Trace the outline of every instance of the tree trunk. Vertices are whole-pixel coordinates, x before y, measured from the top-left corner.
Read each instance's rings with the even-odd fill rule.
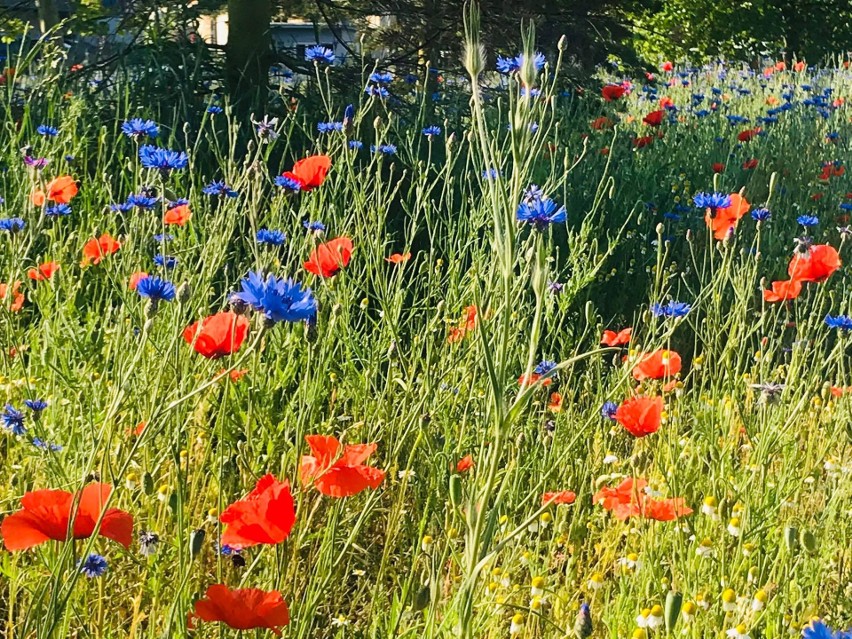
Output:
[[[228,86],[232,101],[244,114],[254,107],[261,108],[265,107],[268,85],[268,74],[270,39],[269,31],[272,14],[272,0],[228,0],[228,40],[226,50],[226,70]]]
[[[36,4],[38,13],[39,27],[42,35],[54,27],[59,23],[59,19],[58,8],[55,0],[36,0]]]

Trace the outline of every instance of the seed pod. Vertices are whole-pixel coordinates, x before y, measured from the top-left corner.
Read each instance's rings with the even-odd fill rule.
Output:
[[[667,594],[665,602],[665,625],[668,633],[672,633],[680,614],[683,598],[681,593],[670,590]]]
[[[176,292],[176,296],[179,303],[184,304],[190,300],[191,294],[191,288],[188,282],[184,281],[178,288]]]

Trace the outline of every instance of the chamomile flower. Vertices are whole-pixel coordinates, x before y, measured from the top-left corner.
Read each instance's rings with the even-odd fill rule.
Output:
[[[706,496],[701,507],[701,512],[715,521],[719,520],[719,516],[717,511],[718,507],[718,502],[715,496]]]
[[[545,579],[540,576],[535,576],[531,581],[531,588],[530,593],[531,597],[540,597],[544,595],[544,591]]]
[[[698,607],[694,601],[691,600],[684,603],[681,610],[681,615],[684,621],[684,622],[688,623],[692,621],[696,613],[697,613]]]
[[[741,534],[741,521],[739,517],[732,517],[728,523],[727,530],[729,534],[735,537],[739,537]]]
[[[523,628],[523,625],[525,620],[523,614],[517,613],[512,617],[510,627],[510,635],[514,636],[520,634]]]
[[[429,535],[425,535],[421,541],[421,549],[424,553],[428,553],[432,550],[434,542],[433,538]]]
[[[604,578],[602,574],[598,572],[594,572],[589,578],[586,583],[587,587],[592,591],[596,591],[602,588],[604,584]]]
[[[626,556],[618,559],[617,564],[625,571],[637,571],[641,569],[642,561],[636,553],[628,553]]]
[[[737,595],[733,589],[728,588],[723,591],[721,596],[722,602],[722,607],[723,611],[728,612],[732,612],[737,610]]]
[[[747,633],[747,629],[744,624],[740,624],[735,627],[727,630],[726,633],[727,637],[734,639],[750,639],[750,637]]]
[[[713,554],[713,550],[712,541],[709,537],[705,537],[701,542],[696,550],[696,555],[700,557],[711,557]]]
[[[759,589],[755,594],[752,603],[752,610],[756,612],[763,610],[768,600],[768,595],[765,590]]]

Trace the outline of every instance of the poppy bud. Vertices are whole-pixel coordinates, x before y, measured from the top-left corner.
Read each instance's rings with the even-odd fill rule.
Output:
[[[153,318],[148,318],[150,319],[147,319],[143,327],[143,328],[145,332],[149,332],[153,326]]]
[[[800,541],[803,547],[809,552],[813,552],[816,550],[817,542],[816,538],[813,532],[809,531],[802,531],[800,538]]]
[[[387,358],[390,360],[394,360],[398,359],[398,354],[396,341],[392,340],[388,348],[387,353]]]
[[[195,529],[190,536],[190,556],[194,559],[200,553],[205,537],[205,531],[202,529]]]
[[[563,34],[560,38],[557,46],[559,51],[565,51],[567,48],[567,39],[566,35]]]
[[[454,508],[459,508],[462,500],[462,485],[460,475],[454,474],[450,476],[449,489],[451,502]]]
[[[419,611],[424,609],[429,605],[431,598],[431,590],[428,584],[421,587],[415,595],[412,607],[414,611]]]
[[[151,298],[146,301],[144,312],[144,316],[149,320],[154,318],[157,312],[158,308],[158,302],[155,298]],[[150,328],[147,321],[146,324],[145,329]]]
[[[668,633],[672,633],[678,619],[681,610],[682,602],[682,594],[674,591],[668,591],[665,602],[665,625]]]
[[[176,292],[176,296],[179,303],[184,304],[190,300],[191,294],[191,288],[188,282],[184,281],[178,288]]]
[[[150,473],[146,472],[143,476],[142,484],[144,493],[148,496],[152,495],[154,491],[154,484],[152,476]]]
[[[788,526],[784,528],[784,538],[785,544],[788,550],[793,551],[797,549],[798,543],[798,529],[794,526]]]

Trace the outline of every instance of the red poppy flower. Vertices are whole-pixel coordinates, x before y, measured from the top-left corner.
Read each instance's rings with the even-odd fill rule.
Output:
[[[672,71],[674,67],[672,62],[670,61],[664,61],[660,67],[663,72],[670,72]]]
[[[674,106],[674,100],[669,96],[663,96],[658,103],[660,108],[664,109],[668,107]]]
[[[166,211],[163,218],[163,223],[166,225],[172,225],[183,226],[191,219],[192,215],[188,205],[179,205]]]
[[[632,143],[633,147],[637,149],[643,148],[652,144],[654,140],[654,136],[642,136],[633,138]]]
[[[130,514],[116,508],[103,509],[112,489],[109,484],[93,483],[85,486],[81,492],[75,509],[75,496],[70,492],[59,490],[39,490],[26,493],[21,500],[22,509],[6,517],[0,528],[6,548],[11,551],[28,549],[50,540],[67,541],[72,513],[76,512],[70,532],[73,539],[87,539],[95,533],[96,523],[101,520],[99,535],[116,541],[128,549],[132,541],[133,518]]]
[[[831,245],[812,245],[806,253],[796,253],[788,265],[788,273],[792,279],[802,282],[825,282],[842,264],[838,253]]]
[[[748,212],[750,205],[748,201],[738,193],[735,193],[730,195],[731,204],[727,207],[717,209],[715,216],[711,216],[711,212],[709,208],[705,214],[705,221],[707,225],[714,233],[714,237],[718,240],[724,240],[730,231],[735,228],[739,220]]]
[[[238,549],[264,544],[272,545],[283,542],[289,536],[296,519],[295,507],[288,481],[280,482],[271,474],[267,474],[258,481],[255,487],[245,498],[233,503],[222,512],[219,518],[221,523],[226,525],[221,537],[221,543]]]
[[[550,412],[555,413],[561,412],[562,406],[563,398],[561,394],[557,392],[551,393],[547,408]]]
[[[25,300],[25,295],[20,291],[21,281],[15,281],[10,288],[6,283],[0,283],[0,299],[4,304],[9,302],[9,310],[13,312],[19,312],[23,307]]]
[[[333,276],[343,267],[348,266],[353,248],[352,240],[344,236],[318,245],[309,256],[309,260],[304,263],[305,269],[309,272],[324,278]]]
[[[130,276],[129,283],[129,289],[135,291],[138,285],[141,281],[149,276],[149,274],[143,271],[139,271],[134,273]]]
[[[629,344],[632,333],[632,326],[621,330],[617,333],[611,330],[605,330],[602,335],[600,344],[612,347]]]
[[[333,436],[310,435],[305,437],[313,455],[301,457],[300,480],[303,485],[313,484],[321,494],[333,497],[346,497],[356,495],[367,488],[376,489],[383,480],[386,474],[383,470],[362,464],[378,448],[376,443],[341,446],[340,442]]]
[[[602,87],[601,94],[605,101],[609,102],[620,99],[625,95],[626,91],[624,86],[617,84],[610,84]]]
[[[460,326],[451,328],[448,338],[448,343],[454,343],[460,341],[464,338],[467,333],[475,329],[477,321],[478,309],[475,305],[470,305],[464,309],[465,311],[465,318]]]
[[[38,190],[32,194],[31,199],[34,205],[41,206],[48,200],[52,201],[58,204],[68,204],[78,192],[77,182],[70,176],[59,176],[46,185],[46,191]]]
[[[615,415],[615,420],[621,424],[627,431],[635,437],[642,437],[656,432],[660,428],[664,403],[663,398],[658,396],[651,398],[642,397],[626,399],[617,409]]]
[[[219,584],[208,587],[204,598],[194,603],[194,616],[201,620],[210,622],[219,621],[236,630],[267,629],[281,637],[281,628],[289,624],[289,609],[280,592],[276,591],[265,591],[258,589],[231,589],[224,585]]]
[[[772,303],[796,299],[801,292],[802,288],[802,283],[798,280],[787,280],[785,281],[773,281],[771,285],[771,290],[763,290],[763,296],[765,302]]]
[[[99,238],[93,238],[86,242],[83,249],[83,258],[80,266],[86,266],[90,264],[98,265],[105,256],[115,253],[121,248],[121,244],[107,233],[103,233]]]
[[[407,252],[403,254],[397,253],[393,254],[385,258],[386,261],[393,264],[398,264],[406,262],[411,258],[411,252]]]
[[[468,454],[459,460],[456,465],[456,471],[459,473],[464,473],[471,469],[474,465],[474,461],[472,455]]]
[[[691,514],[694,510],[685,505],[685,498],[655,499],[646,497],[640,501],[638,515],[648,519],[652,519],[658,521],[673,521],[683,516]]]
[[[758,166],[759,162],[757,158],[753,158],[743,162],[742,167],[745,170],[753,170]]]
[[[760,127],[755,127],[757,128],[743,130],[738,134],[737,139],[741,142],[746,142],[751,140],[758,136],[762,130]]]
[[[680,355],[674,351],[661,349],[645,355],[634,368],[632,373],[634,378],[639,381],[646,379],[661,379],[673,376],[680,372],[682,363]]]
[[[800,72],[804,70],[806,65],[804,61],[796,61],[798,62],[794,63],[793,67],[796,72]]]
[[[183,337],[186,342],[193,345],[194,350],[206,358],[216,359],[237,352],[242,345],[247,335],[249,327],[249,320],[245,317],[228,311],[221,312],[194,323],[184,330]]]
[[[36,267],[28,269],[27,274],[30,279],[34,281],[42,281],[51,279],[60,266],[57,262],[45,262]]]
[[[523,385],[530,386],[538,382],[543,376],[539,374],[534,372],[529,375],[529,377],[525,374],[520,375],[518,379],[518,384]],[[552,378],[546,378],[540,385],[546,387],[552,384],[553,380]]]
[[[228,376],[232,382],[237,382],[241,380],[249,371],[248,369],[234,369],[229,372]],[[223,375],[227,369],[223,368],[216,372],[216,376]]]
[[[302,191],[310,191],[320,186],[325,180],[331,165],[331,158],[325,155],[319,155],[305,158],[296,162],[293,167],[292,171],[284,172],[282,176],[294,179],[299,182]]]
[[[712,164],[712,169],[714,173],[720,173],[724,172],[725,168],[725,164],[724,164],[720,162],[717,162]]]
[[[613,122],[609,117],[601,116],[592,121],[591,126],[594,130],[599,130],[613,127]]]
[[[562,491],[558,492],[545,492],[542,496],[542,505],[553,504],[569,505],[574,503],[576,499],[576,494],[572,491]]]
[[[649,113],[643,118],[643,122],[648,125],[656,127],[661,125],[665,114],[665,110],[661,109]]]
[[[628,477],[615,487],[602,487],[593,497],[593,504],[600,504],[607,510],[613,510],[618,504],[627,504],[632,502],[638,500],[638,496],[648,484],[646,480],[639,478],[636,479]]]

